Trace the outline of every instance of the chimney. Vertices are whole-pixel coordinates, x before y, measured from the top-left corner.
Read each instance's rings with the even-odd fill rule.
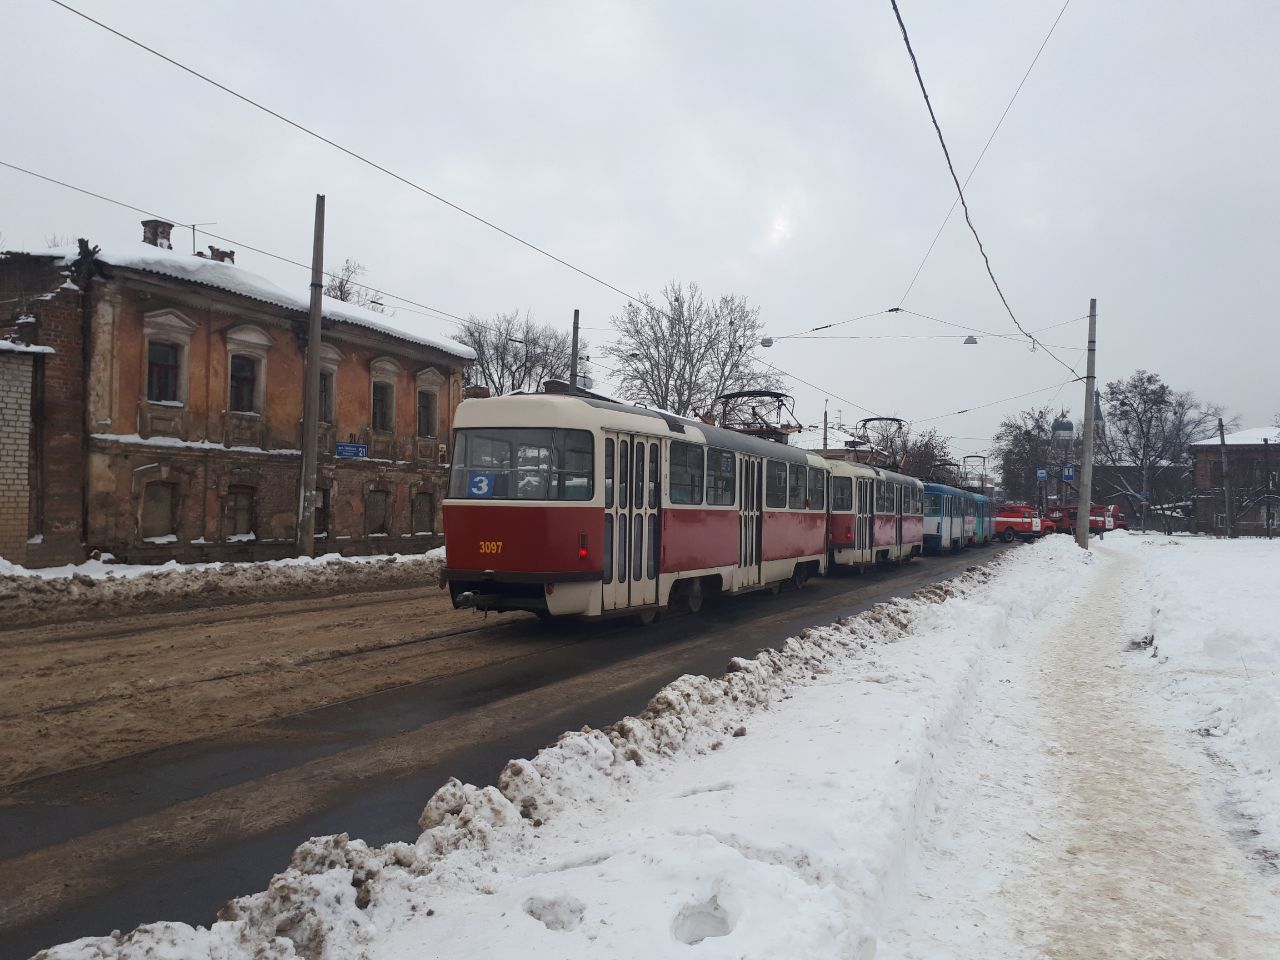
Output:
[[[141,221],[144,231],[143,242],[162,249],[172,249],[170,235],[174,225],[163,220],[153,219]]]
[[[235,250],[224,250],[210,244],[209,249],[209,258],[217,262],[224,262],[234,264],[235,254]]]

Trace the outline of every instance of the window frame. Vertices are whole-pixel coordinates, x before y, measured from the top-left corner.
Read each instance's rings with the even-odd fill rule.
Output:
[[[228,413],[244,416],[262,416],[265,410],[266,384],[268,372],[267,355],[273,344],[272,338],[265,331],[253,325],[243,324],[225,331],[227,349],[226,395]],[[252,360],[255,364],[252,409],[232,410],[231,378],[233,361],[236,356]]]
[[[701,506],[705,500],[706,464],[706,448],[702,445],[685,441],[671,440],[668,452],[668,471],[667,494],[670,504],[678,506]],[[690,457],[693,452],[697,455],[697,470],[696,475],[689,469],[691,464]],[[683,478],[683,483],[677,480],[677,465],[679,465]],[[681,499],[686,496],[691,499]]]
[[[791,510],[802,510],[807,508],[808,483],[807,468],[804,464],[788,463],[787,507]]]
[[[198,324],[177,310],[166,309],[147,313],[143,315],[144,355],[148,371],[146,389],[146,402],[161,405],[186,407],[188,403],[190,342]],[[176,377],[176,399],[171,401],[155,401],[150,398],[149,354],[152,341],[176,345],[179,349],[179,367]]]
[[[826,505],[825,488],[825,482],[826,472],[820,468],[809,466],[806,508],[812,510],[825,510]]]
[[[770,458],[765,460],[765,493],[764,502],[766,510],[780,510],[787,509],[789,471],[787,462]]]
[[[249,353],[235,352],[229,355],[227,406],[229,413],[261,415],[262,409],[259,399],[262,385],[262,365],[259,358]],[[238,363],[250,365],[252,372],[248,391],[249,397],[247,406],[237,406],[237,374],[236,370]]]
[[[370,389],[370,401],[369,416],[370,430],[374,433],[394,435],[396,423],[395,410],[395,382],[391,379],[380,377],[371,378]],[[385,417],[385,425],[380,425],[378,416],[379,410],[378,396],[380,391],[386,391],[387,399],[382,405],[382,411]]]
[[[721,448],[709,447],[706,452],[705,463],[705,477],[706,503],[710,506],[734,506],[737,482],[736,456],[733,451]],[[718,466],[714,470],[712,464],[718,460]],[[723,468],[727,462],[728,472],[724,473]]]
[[[854,477],[831,474],[830,507],[831,512],[848,513],[852,512],[854,508]],[[847,484],[847,505],[837,505],[846,503],[844,489]]]

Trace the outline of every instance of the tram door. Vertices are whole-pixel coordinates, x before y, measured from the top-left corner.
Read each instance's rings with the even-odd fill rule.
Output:
[[[603,609],[611,610],[657,603],[659,483],[661,472],[661,444],[657,439],[640,435],[606,432],[604,436],[605,492],[603,587]]]
[[[759,584],[761,580],[762,515],[761,506],[763,471],[763,459],[739,454],[737,463],[738,479],[737,490],[739,514],[739,555],[736,587],[745,587]]]
[[[873,479],[859,478],[857,482],[857,489],[855,545],[860,553],[872,549],[872,532],[874,501],[874,483]]]
[[[895,545],[900,555],[903,541],[903,519],[904,501],[906,488],[900,484],[894,484],[895,494],[895,515],[896,519],[895,536]]]

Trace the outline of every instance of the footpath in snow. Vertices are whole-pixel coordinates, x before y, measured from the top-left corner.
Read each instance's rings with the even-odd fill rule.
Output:
[[[212,929],[155,923],[124,935],[86,939],[47,951],[48,958],[460,958],[516,955],[535,958],[1022,958],[1243,958],[1280,956],[1275,863],[1280,714],[1275,695],[1277,601],[1266,592],[1280,569],[1280,547],[1268,544],[1114,535],[1086,555],[1066,537],[1052,537],[952,582],[793,639],[781,650],[734,662],[724,678],[683,677],[660,692],[642,716],[568,735],[532,759],[510,762],[495,787],[446,784],[427,804],[418,841],[371,849],[344,836],[305,843],[267,891],[229,903]]]

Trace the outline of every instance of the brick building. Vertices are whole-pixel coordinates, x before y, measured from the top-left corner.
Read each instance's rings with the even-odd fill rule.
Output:
[[[0,431],[5,431],[0,473],[1,555],[34,566],[76,561],[97,549],[131,561],[266,559],[295,553],[308,300],[234,264],[234,254],[210,247],[210,257],[181,255],[168,248],[168,223],[145,221],[143,243],[103,251],[82,242],[78,250],[0,253],[0,336],[15,345],[0,355]],[[469,349],[450,340],[408,330],[408,324],[326,297],[323,308],[318,533],[318,549],[350,553],[419,551],[438,544],[453,412],[462,397],[462,371],[472,358]],[[10,468],[21,430],[26,430],[26,522],[21,552],[7,526],[22,484]],[[11,392],[19,403],[25,363],[30,413],[25,427],[7,416]]]
[[[1231,480],[1237,534],[1242,535],[1266,535],[1266,509],[1269,491],[1280,493],[1280,449],[1280,427],[1265,427],[1236,431],[1225,436],[1227,457]],[[1196,532],[1226,535],[1224,480],[1221,443],[1217,437],[1192,445],[1194,488],[1194,519]],[[1280,507],[1272,493],[1272,524],[1280,523]]]

